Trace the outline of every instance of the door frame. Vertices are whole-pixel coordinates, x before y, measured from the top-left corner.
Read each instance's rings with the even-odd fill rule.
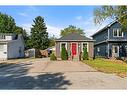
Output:
[[[78,42],[71,42],[71,56],[72,54],[72,43],[76,43],[76,55],[75,56],[79,55],[78,54]]]
[[[117,45],[113,45],[113,51],[112,49],[113,53],[114,58],[115,57],[119,57],[119,51],[120,53],[119,46]],[[115,53],[115,47],[117,47],[117,53]]]

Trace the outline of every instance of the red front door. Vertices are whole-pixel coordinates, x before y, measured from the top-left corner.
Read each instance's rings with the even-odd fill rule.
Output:
[[[72,56],[76,55],[77,51],[77,47],[76,49],[77,45],[76,43],[72,43]]]

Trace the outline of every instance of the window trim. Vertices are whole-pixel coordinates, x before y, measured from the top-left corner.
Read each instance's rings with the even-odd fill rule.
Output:
[[[62,50],[62,46],[61,48],[62,44],[65,44],[66,51],[67,49],[67,42],[60,42],[60,52]]]
[[[83,42],[81,43],[82,47],[82,53],[83,51],[83,45],[84,43],[87,44],[87,52],[89,52],[89,43],[87,42]]]
[[[113,28],[113,38],[114,37],[123,37],[123,33],[121,30],[122,29],[120,28]],[[120,30],[122,33],[122,35],[122,36],[119,36],[119,34]],[[117,36],[114,35],[115,33],[114,34],[115,31],[116,29]]]

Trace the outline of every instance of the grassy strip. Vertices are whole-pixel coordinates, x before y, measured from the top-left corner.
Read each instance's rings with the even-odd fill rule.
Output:
[[[102,72],[109,73],[117,73],[115,74],[122,76],[120,77],[124,77],[126,73],[127,76],[127,64],[121,64],[108,60],[100,58],[99,59],[91,60],[84,60],[83,62],[91,66],[97,70]]]

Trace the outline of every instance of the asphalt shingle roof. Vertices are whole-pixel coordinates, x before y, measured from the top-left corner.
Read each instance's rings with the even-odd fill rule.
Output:
[[[58,39],[55,41],[93,41],[93,40],[85,36],[81,35],[77,33],[72,33],[70,34],[69,34]]]

